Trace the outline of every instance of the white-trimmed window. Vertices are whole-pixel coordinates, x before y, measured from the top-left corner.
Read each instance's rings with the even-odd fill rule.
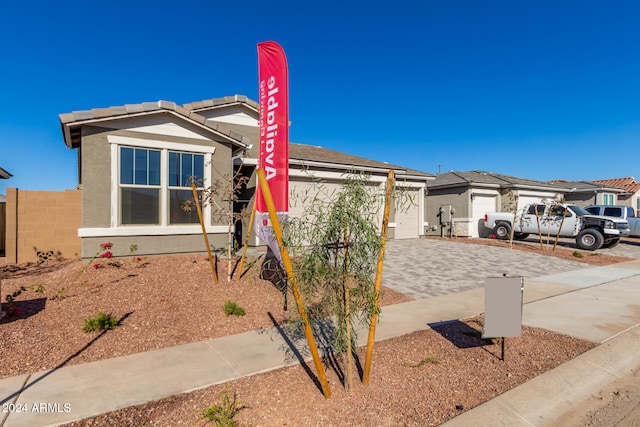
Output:
[[[614,196],[615,195],[607,193],[603,193],[603,205],[615,205]]]
[[[186,211],[182,209],[184,202],[193,198],[191,183],[195,183],[200,190],[204,184],[205,154],[170,150],[166,149],[162,150],[125,146],[118,146],[119,170],[119,225],[125,226],[138,225],[175,225],[200,223],[196,210]]]
[[[206,178],[211,175],[211,161],[216,148],[212,146],[160,141],[111,135],[107,137],[111,145],[111,175],[112,179],[111,204],[111,229],[121,229],[123,233],[142,232],[157,234],[175,234],[180,229],[186,231],[186,227],[193,228],[194,233],[200,230],[197,209],[186,212],[182,209],[183,203],[193,197],[191,182],[200,190],[209,185]],[[208,231],[212,230],[211,213],[209,206],[204,206],[203,217]],[[92,235],[99,233],[99,229],[83,232]]]

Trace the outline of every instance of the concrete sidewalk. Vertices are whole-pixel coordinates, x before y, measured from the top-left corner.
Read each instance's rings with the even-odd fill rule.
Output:
[[[57,425],[229,381],[240,377],[269,371],[310,359],[304,338],[293,339],[277,327],[96,362],[73,366],[0,380],[0,427]],[[602,345],[494,399],[455,418],[445,425],[528,426],[550,423],[574,404],[596,392],[603,386],[640,365],[640,275],[640,259],[608,267],[586,268],[525,280],[523,323],[592,341]],[[427,324],[476,316],[484,311],[484,288],[475,288],[458,292],[385,307],[376,334],[377,341],[429,328]],[[364,341],[367,334],[360,333]]]

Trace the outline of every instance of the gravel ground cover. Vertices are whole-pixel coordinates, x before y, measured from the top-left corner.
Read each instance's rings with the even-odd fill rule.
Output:
[[[259,278],[256,263],[243,278],[228,282],[220,264],[220,283],[214,284],[207,256],[189,255],[83,261],[79,259],[46,262],[39,265],[0,265],[3,295],[19,292],[10,308],[3,297],[2,310],[12,309],[15,313],[0,320],[0,341],[4,344],[0,356],[0,378],[146,351],[273,326],[272,315],[277,323],[287,323],[290,312],[283,310],[283,296],[272,284]],[[538,329],[524,327],[522,338],[510,340],[506,361],[500,360],[500,344],[479,339],[483,318],[476,317],[376,343],[370,385],[364,386],[357,381],[352,390],[344,390],[340,363],[326,370],[333,397],[325,399],[313,379],[314,366],[295,366],[232,381],[229,387],[245,405],[236,418],[244,424],[266,426],[399,426],[437,425],[588,350],[593,344]],[[218,402],[227,385],[219,385],[76,422],[71,425],[197,425],[200,411]],[[120,325],[111,331],[87,333],[82,331],[84,320],[100,312],[109,313],[118,319]],[[409,301],[409,297],[384,288],[382,306]],[[221,307],[226,301],[234,301],[246,310],[245,316],[226,316]],[[626,260],[622,258],[583,257],[598,265]],[[359,349],[358,360],[364,362],[364,353]],[[496,242],[483,238],[487,245]]]

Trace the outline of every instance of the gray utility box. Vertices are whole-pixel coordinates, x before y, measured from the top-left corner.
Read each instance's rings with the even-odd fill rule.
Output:
[[[485,302],[484,325],[482,337],[487,338],[510,337],[520,337],[522,326],[523,293],[524,289],[524,280],[522,276],[515,277],[499,277],[487,278],[485,281]]]

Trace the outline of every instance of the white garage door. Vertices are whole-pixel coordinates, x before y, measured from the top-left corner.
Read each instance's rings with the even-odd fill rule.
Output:
[[[486,212],[495,212],[496,208],[497,196],[481,195],[475,194],[472,206],[473,215],[472,216],[472,222],[469,229],[470,233],[470,237],[487,237],[488,231],[484,226],[484,216]]]
[[[524,196],[519,196],[518,201],[518,210],[522,209],[525,205],[541,203],[542,197],[540,196],[526,196],[522,195]]]
[[[328,204],[336,199],[342,188],[341,183],[331,182],[311,182],[307,180],[296,180],[290,176],[289,187],[289,218],[303,218],[304,222],[314,223],[314,218],[310,216],[310,212],[314,212],[311,206],[314,202],[319,203]],[[307,245],[313,243],[308,241],[298,242]]]
[[[316,199],[324,203],[328,203],[336,199],[342,188],[342,184],[331,182],[313,183],[306,181],[297,181],[290,178],[289,187],[289,217],[300,217],[305,210],[305,207],[312,203]]]
[[[418,238],[420,234],[421,221],[419,197],[419,191],[411,189],[406,189],[407,192],[411,192],[411,199],[413,203],[406,207],[407,203],[400,209],[396,207],[395,216],[395,221],[396,225],[395,232],[395,239],[401,239]]]

